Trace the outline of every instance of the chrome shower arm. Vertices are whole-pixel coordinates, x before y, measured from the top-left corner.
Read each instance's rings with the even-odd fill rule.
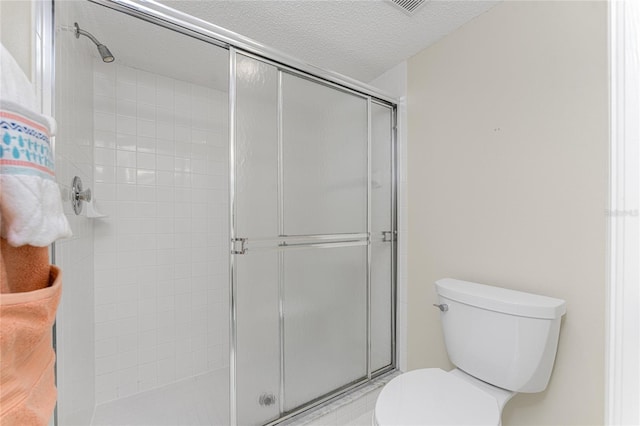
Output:
[[[74,23],[75,33],[76,38],[79,39],[81,34],[90,39],[97,47],[98,51],[104,62],[108,63],[113,62],[115,58],[106,46],[100,42],[90,33],[84,30],[80,29],[78,22]]]
[[[74,23],[75,30],[75,34],[76,38],[79,38],[81,34],[87,37],[97,46],[102,45],[93,35],[86,31],[79,28],[79,25],[76,23]]]

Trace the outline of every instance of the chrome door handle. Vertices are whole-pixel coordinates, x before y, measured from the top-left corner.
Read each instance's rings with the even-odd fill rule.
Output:
[[[390,242],[394,241],[397,234],[397,231],[382,231],[382,234],[383,238],[382,242]]]

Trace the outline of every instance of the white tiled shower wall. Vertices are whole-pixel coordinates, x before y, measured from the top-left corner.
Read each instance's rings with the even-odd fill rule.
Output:
[[[106,64],[95,61],[94,66],[94,180],[93,191],[97,208],[108,217],[94,219],[95,243],[95,366],[96,402],[100,403],[130,395],[216,369],[228,366],[228,182],[227,93],[118,64]]]

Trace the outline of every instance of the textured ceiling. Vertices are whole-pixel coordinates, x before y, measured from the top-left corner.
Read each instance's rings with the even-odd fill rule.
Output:
[[[410,17],[388,0],[232,0],[160,0],[161,3],[248,37],[314,65],[343,74],[364,82],[369,82],[392,67],[423,49],[498,3],[499,0],[489,1],[467,0],[429,1]]]

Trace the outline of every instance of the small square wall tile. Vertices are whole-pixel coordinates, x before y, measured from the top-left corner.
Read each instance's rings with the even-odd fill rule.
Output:
[[[109,166],[116,166],[116,151],[112,149],[100,148],[94,148],[94,164],[98,165]]]
[[[121,82],[133,84],[137,83],[137,70],[133,68],[124,65],[118,64],[116,66],[116,81]]]
[[[142,364],[158,361],[157,347],[150,347],[148,348],[140,348],[139,351],[139,362]]]
[[[136,118],[128,116],[120,115],[116,115],[116,131],[119,133],[136,136],[137,134],[137,122]]]
[[[137,184],[137,169],[134,167],[116,167],[116,183],[121,184]]]
[[[96,306],[94,315],[96,327],[97,327],[97,324],[115,320],[116,318],[116,304],[108,304],[104,305]]]
[[[158,323],[157,314],[148,314],[144,315],[140,315],[138,321],[139,319],[138,331],[143,332],[157,330],[158,328]]]
[[[136,107],[137,109],[137,104],[134,100],[124,99],[118,99],[116,102],[116,111],[118,115],[134,118],[137,116]]]
[[[156,126],[155,121],[146,119],[138,118],[137,121],[137,135],[143,137],[156,138]]]
[[[156,86],[156,80],[159,76],[153,73],[138,69],[136,70],[137,78],[137,84],[140,86],[155,88]]]
[[[137,143],[137,151],[143,153],[156,154],[156,139],[150,137],[138,136],[136,141]]]
[[[137,138],[134,134],[120,133],[116,133],[116,146],[118,150],[127,151],[136,151],[137,147]]]
[[[118,81],[116,84],[116,95],[118,99],[136,101],[137,91],[137,85],[134,83],[130,83],[122,81]]]
[[[164,121],[157,117],[156,126],[156,137],[161,140],[165,141],[165,143],[173,141],[175,136],[175,129],[173,121]]]
[[[141,168],[137,169],[137,178],[136,180],[138,184],[145,185],[155,185],[156,181],[156,171],[154,170],[150,170],[140,169]]]
[[[157,201],[157,189],[158,191],[157,185],[153,184],[148,185],[143,183],[138,182],[137,189],[137,200],[140,202],[145,202],[149,203]]]
[[[110,356],[96,358],[95,367],[95,373],[97,376],[104,375],[108,373],[112,373],[118,370],[118,355],[112,355]]]
[[[137,366],[138,362],[138,349],[118,354],[118,370],[122,370],[130,368]]]
[[[98,359],[98,357],[103,357],[115,355],[117,352],[117,338],[106,338],[108,339],[97,340],[95,343],[95,355]]]
[[[102,113],[106,113],[114,115],[116,112],[116,103],[114,97],[104,96],[94,96],[94,111]]]
[[[137,164],[136,165],[137,156],[135,152],[131,151],[118,150],[116,154],[117,164],[118,167],[127,168],[136,168]]]
[[[136,157],[137,163],[137,167],[143,169],[156,169],[156,155],[151,153],[138,152]]]
[[[117,184],[116,190],[117,196],[118,201],[137,201],[137,190],[136,185],[128,184]]]
[[[138,84],[137,89],[137,99],[138,103],[144,103],[148,104],[155,105],[156,101],[156,92],[155,87],[151,87],[140,84]]]
[[[110,201],[115,200],[117,196],[116,193],[116,185],[112,183],[96,183],[94,186],[95,195],[99,200],[104,201]]]
[[[115,80],[112,80],[101,75],[97,75],[94,77],[94,81],[93,88],[95,96],[104,96],[115,97],[116,91],[116,87]]]
[[[134,332],[135,333],[127,333],[118,337],[118,353],[122,353],[131,352],[138,349],[137,343],[138,339],[138,334]]]
[[[111,166],[94,165],[94,182],[99,183],[110,183],[112,184],[116,182],[116,167]]]

